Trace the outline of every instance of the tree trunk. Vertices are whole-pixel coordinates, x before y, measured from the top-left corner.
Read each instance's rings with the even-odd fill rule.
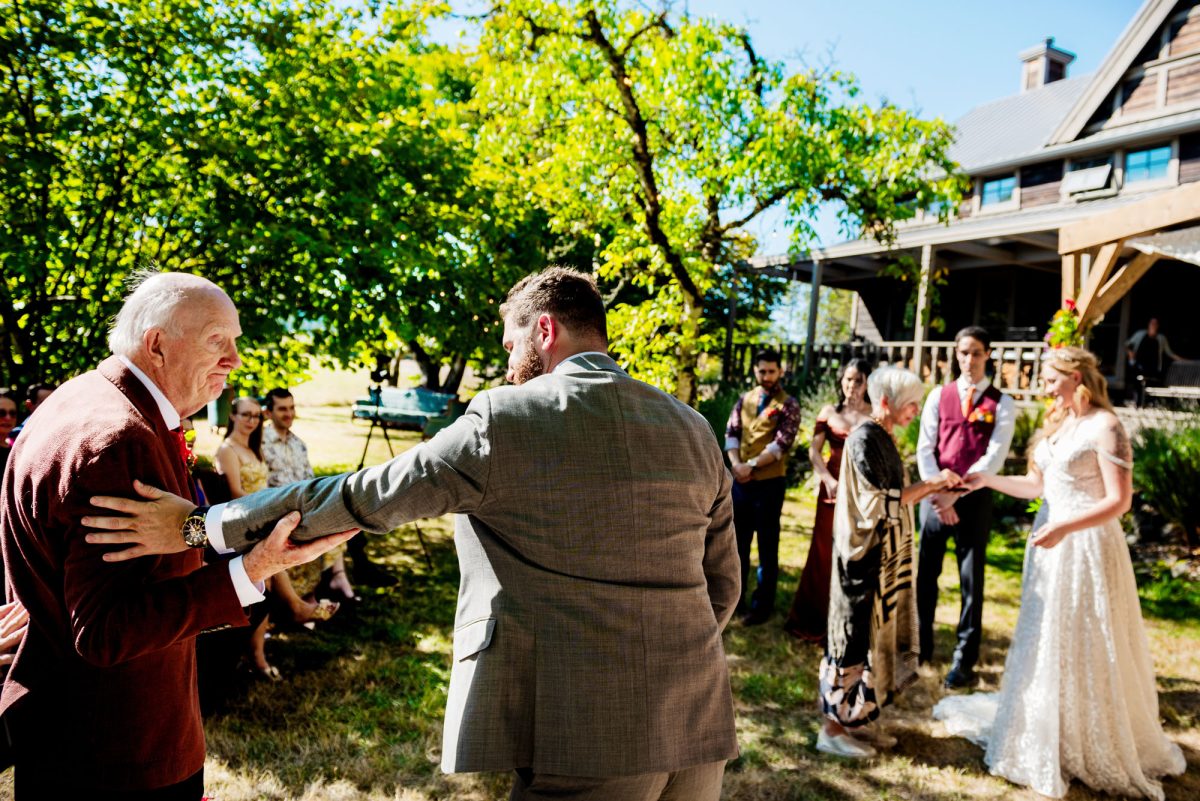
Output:
[[[683,299],[683,312],[680,324],[681,337],[677,352],[677,378],[676,397],[691,406],[695,405],[697,394],[697,371],[699,355],[695,346],[699,337],[702,311],[699,297],[685,288],[681,292]]]
[[[448,394],[457,394],[464,376],[467,363],[466,357],[461,354],[456,354],[453,358],[446,379],[442,383],[442,387],[441,391]]]
[[[415,340],[407,343],[422,374],[422,387],[434,391],[441,391],[440,372],[441,365],[437,362]]]

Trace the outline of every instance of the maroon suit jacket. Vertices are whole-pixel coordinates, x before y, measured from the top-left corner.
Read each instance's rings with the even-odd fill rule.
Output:
[[[0,499],[4,560],[9,591],[30,611],[30,625],[0,694],[0,709],[12,737],[16,762],[97,790],[146,790],[178,783],[203,768],[205,745],[198,699],[194,637],[205,628],[248,623],[224,563],[203,565],[200,550],[110,564],[100,558],[106,547],[85,543],[81,516],[98,511],[87,502],[95,494],[130,496],[135,478],[184,496],[190,495],[186,467],[150,393],[118,359],[110,357],[95,370],[65,383],[40,407],[11,453]]]

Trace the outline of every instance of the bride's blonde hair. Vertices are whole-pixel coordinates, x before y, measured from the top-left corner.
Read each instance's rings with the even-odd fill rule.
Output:
[[[1074,346],[1067,346],[1052,350],[1046,364],[1062,374],[1079,373],[1081,381],[1075,392],[1075,401],[1077,406],[1085,401],[1091,406],[1111,411],[1113,407],[1108,397],[1107,383],[1100,371],[1098,358],[1086,349]],[[1058,401],[1046,416],[1045,422],[1036,439],[1040,440],[1051,436],[1061,426],[1068,416],[1068,409]],[[1034,442],[1028,452],[1032,455]]]

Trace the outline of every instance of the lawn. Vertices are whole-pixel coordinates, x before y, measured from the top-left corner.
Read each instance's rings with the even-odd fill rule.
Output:
[[[429,565],[412,524],[373,541],[372,551],[399,580],[393,588],[365,590],[363,603],[312,632],[277,634],[268,644],[268,654],[286,677],[280,684],[243,680],[224,709],[208,718],[209,758],[206,767],[209,794],[222,800],[281,799],[380,801],[384,799],[507,799],[508,775],[443,775],[438,768],[441,719],[449,670],[457,573],[449,518],[418,523],[429,546]],[[1033,799],[1039,797],[986,774],[978,747],[945,734],[928,713],[940,695],[940,670],[928,670],[886,715],[901,742],[892,754],[861,764],[825,758],[813,750],[819,720],[813,700],[819,649],[791,641],[779,628],[780,614],[769,624],[749,629],[733,623],[724,635],[738,712],[741,757],[728,766],[723,798],[762,801],[777,799]],[[1159,683],[1162,715],[1170,735],[1187,753],[1189,773],[1165,783],[1168,799],[1200,799],[1200,627],[1195,608],[1151,601],[1145,605],[1164,617],[1146,617]],[[326,374],[296,390],[300,416],[296,426],[319,466],[355,465],[361,453],[368,426],[350,422],[345,399],[361,393],[366,383],[358,376]],[[1018,612],[1022,548],[1018,539],[996,536],[989,551],[982,688],[995,689]],[[807,551],[813,503],[809,492],[791,490],[785,508],[778,609],[786,609]],[[947,561],[937,627],[941,654],[950,652],[958,595],[951,555]],[[387,449],[375,434],[367,463],[386,459]],[[1108,798],[1074,785],[1069,799]],[[417,436],[392,434],[399,448],[411,447]],[[205,432],[198,448],[215,448],[216,439]]]

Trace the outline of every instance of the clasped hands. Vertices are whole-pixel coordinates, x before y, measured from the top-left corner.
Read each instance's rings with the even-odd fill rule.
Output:
[[[105,561],[118,562],[149,555],[177,553],[188,549],[181,532],[185,519],[197,506],[188,500],[135,480],[134,491],[144,500],[107,496],[95,496],[89,500],[93,506],[118,512],[123,516],[85,516],[81,522],[87,528],[100,530],[87,533],[85,541],[95,544],[129,546],[123,549],[106,552],[102,557]],[[313,560],[348,540],[359,532],[357,528],[329,535],[302,543],[293,542],[289,537],[301,520],[300,513],[293,511],[278,521],[271,533],[244,555],[243,564],[248,578],[257,583],[287,569]]]

